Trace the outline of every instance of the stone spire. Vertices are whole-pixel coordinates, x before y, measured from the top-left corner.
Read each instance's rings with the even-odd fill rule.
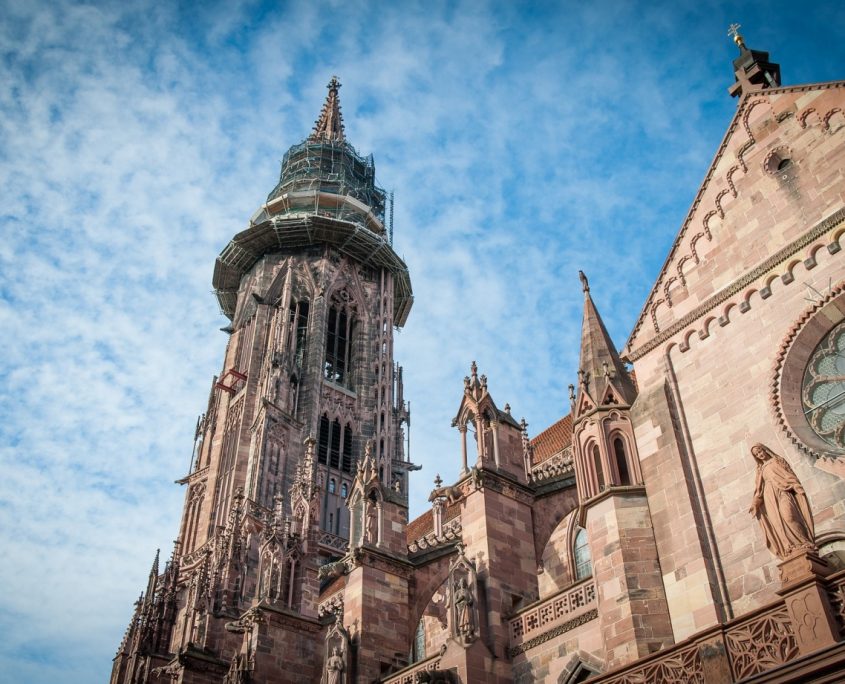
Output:
[[[620,400],[627,404],[631,404],[637,395],[632,380],[620,358],[618,353],[592,300],[587,279],[583,272],[579,271],[585,300],[582,328],[579,370],[579,380],[578,397],[586,391],[591,396],[594,402],[604,405],[608,387],[612,387]]]
[[[769,62],[769,52],[750,50],[746,45],[743,37],[739,32],[740,24],[731,24],[728,32],[739,49],[741,54],[733,61],[736,82],[727,90],[732,97],[739,96],[749,91],[777,87],[781,84],[780,68],[778,64]]]
[[[315,123],[313,131],[308,140],[312,142],[329,142],[334,141],[341,142],[345,141],[344,127],[339,100],[338,89],[342,86],[335,75],[327,86],[329,92],[318,119]]]

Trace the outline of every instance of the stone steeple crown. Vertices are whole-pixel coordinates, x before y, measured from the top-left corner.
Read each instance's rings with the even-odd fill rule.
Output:
[[[329,91],[319,117],[315,123],[313,131],[307,140],[314,142],[334,141],[345,142],[345,136],[338,91],[341,85],[337,77],[333,76],[327,86]]]
[[[608,398],[630,405],[636,396],[636,390],[628,372],[623,364],[591,297],[589,285],[585,274],[579,271],[585,298],[580,351],[578,397],[576,401],[577,413],[586,412],[582,409],[584,394],[592,400],[588,403],[593,405],[611,403]]]

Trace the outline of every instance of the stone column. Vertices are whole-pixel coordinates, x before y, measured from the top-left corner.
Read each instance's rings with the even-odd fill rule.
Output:
[[[467,425],[463,425],[459,426],[459,430],[461,437],[461,446],[462,464],[462,468],[461,473],[464,474],[468,472],[467,455]]]
[[[499,425],[497,421],[491,421],[490,425],[491,427],[493,442],[493,452],[495,464],[498,470],[500,466],[500,455],[499,451],[498,430]]]

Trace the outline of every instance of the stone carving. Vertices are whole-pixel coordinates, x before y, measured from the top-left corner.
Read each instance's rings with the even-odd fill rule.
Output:
[[[345,680],[345,665],[337,647],[335,647],[326,664],[326,684],[344,684]]]
[[[739,680],[757,673],[768,670],[796,658],[799,653],[791,621],[784,605],[775,611],[763,615],[727,632],[726,639],[732,668],[735,679]]]
[[[643,667],[628,671],[618,676],[608,680],[608,684],[649,684],[653,682],[664,682],[668,684],[705,684],[706,680],[698,644],[694,644],[682,650],[654,661]]]
[[[463,544],[457,543],[458,556],[450,563],[448,586],[450,591],[448,600],[450,633],[452,638],[464,646],[468,646],[479,637],[477,582],[475,564],[465,556]]]
[[[783,560],[800,550],[815,551],[813,519],[805,492],[794,472],[786,461],[759,442],[752,447],[751,452],[757,463],[757,472],[754,496],[749,512],[757,517],[760,522],[769,550]]]
[[[428,499],[430,503],[439,498],[445,498],[450,506],[462,497],[462,492],[458,487],[452,486],[447,486],[443,487],[438,487],[432,490]]]
[[[336,621],[329,630],[326,636],[325,664],[320,684],[347,684],[349,642],[349,635],[342,623],[342,614],[336,614]]]

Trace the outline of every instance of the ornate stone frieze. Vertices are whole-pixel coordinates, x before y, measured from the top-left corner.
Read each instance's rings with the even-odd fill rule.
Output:
[[[439,537],[434,530],[420,537],[408,546],[408,552],[413,553],[428,550],[462,539],[462,525],[460,517],[456,517],[442,525],[442,533]]]
[[[775,610],[764,614],[730,629],[726,634],[726,642],[730,656],[731,667],[735,679],[740,680],[755,674],[771,669],[798,657],[799,651],[789,614],[785,606],[781,605]]]

